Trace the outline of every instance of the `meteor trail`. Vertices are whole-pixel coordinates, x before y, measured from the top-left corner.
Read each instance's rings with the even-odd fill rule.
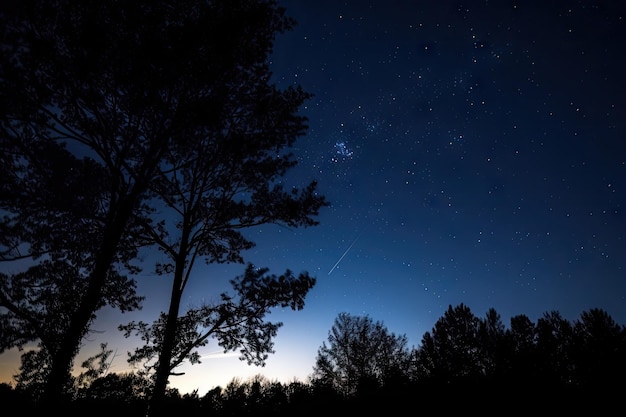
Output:
[[[327,275],[330,275],[333,271],[347,254],[356,242],[360,236],[360,234],[359,234],[350,245],[338,260],[330,270]]]

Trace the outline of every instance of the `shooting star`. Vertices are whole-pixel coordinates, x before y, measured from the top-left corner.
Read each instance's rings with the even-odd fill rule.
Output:
[[[330,275],[334,270],[347,254],[351,249],[354,245],[360,236],[360,234],[359,234],[350,245],[338,260],[333,266],[330,270],[327,275]]]

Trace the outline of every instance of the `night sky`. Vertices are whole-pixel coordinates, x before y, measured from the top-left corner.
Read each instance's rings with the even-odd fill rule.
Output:
[[[464,303],[480,318],[493,307],[508,328],[510,316],[524,314],[534,321],[554,309],[571,321],[590,308],[603,308],[620,324],[626,325],[626,57],[626,6],[620,1],[473,1],[465,2],[282,0],[288,14],[299,22],[294,30],[277,37],[271,66],[278,86],[299,85],[314,95],[301,110],[309,119],[309,129],[293,149],[300,163],[285,179],[286,184],[304,185],[314,178],[332,205],[322,210],[317,227],[291,230],[270,225],[249,230],[247,234],[258,246],[244,254],[245,259],[278,274],[288,268],[297,273],[307,271],[318,279],[302,311],[276,311],[267,318],[284,322],[266,368],[249,367],[234,356],[224,357],[215,343],[202,349],[202,364],[182,367],[186,376],[169,378],[172,386],[204,395],[212,387],[257,374],[285,382],[305,379],[312,371],[316,354],[339,312],[369,316],[397,334],[405,334],[415,348],[449,306]],[[116,326],[134,319],[153,320],[168,305],[169,281],[148,272],[138,278],[140,292],[147,296],[143,312],[123,315],[105,309],[91,338],[94,345],[105,342],[118,352],[111,371],[127,371],[124,348],[138,340],[124,340]],[[244,265],[196,266],[182,306],[198,305],[229,289],[228,280],[244,272]]]

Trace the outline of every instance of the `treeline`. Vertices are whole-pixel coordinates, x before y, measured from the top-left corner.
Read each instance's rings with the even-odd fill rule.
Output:
[[[450,306],[430,331],[425,333],[418,347],[408,348],[406,336],[391,333],[382,322],[375,322],[368,316],[338,315],[326,341],[319,347],[313,372],[306,382],[295,380],[289,383],[271,381],[260,375],[245,381],[234,379],[225,387],[216,387],[202,396],[196,392],[182,395],[175,389],[168,389],[163,411],[192,416],[299,415],[319,415],[331,412],[368,412],[374,409],[399,412],[417,404],[435,406],[441,411],[498,411],[505,404],[508,411],[538,410],[579,411],[592,407],[596,413],[621,405],[626,367],[626,328],[616,323],[606,311],[599,309],[586,310],[572,323],[556,311],[547,312],[535,322],[525,315],[514,316],[507,327],[493,308],[483,318],[475,316],[467,305],[461,304],[454,307]],[[74,399],[67,409],[68,414],[97,410],[111,414],[144,415],[151,381],[134,374],[109,373],[75,389]],[[25,411],[37,411],[27,386],[15,387],[5,384],[0,387],[1,402],[21,407]]]

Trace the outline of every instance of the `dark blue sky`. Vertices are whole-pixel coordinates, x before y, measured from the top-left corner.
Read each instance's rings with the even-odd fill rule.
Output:
[[[316,177],[333,206],[321,215],[321,225],[313,229],[258,238],[259,261],[309,270],[320,278],[304,311],[286,316],[284,333],[299,334],[301,326],[314,326],[318,348],[339,311],[369,315],[397,333],[405,333],[416,346],[450,304],[465,303],[480,317],[492,306],[502,315],[506,325],[511,315],[526,314],[533,320],[554,309],[572,321],[583,311],[598,306],[626,325],[626,200],[625,73],[626,14],[620,2],[548,2],[284,1],[287,11],[300,22],[296,30],[278,39],[273,60],[276,77],[282,85],[299,84],[316,95],[303,111],[310,119],[309,134],[298,142],[299,167],[292,180]],[[314,358],[303,355],[302,361],[310,366]]]
[[[316,177],[334,206],[321,215],[322,224],[314,230],[299,231],[284,251],[279,240],[258,241],[260,248],[276,247],[267,257],[302,263],[320,277],[313,295],[324,299],[328,310],[367,313],[417,340],[422,334],[409,324],[430,327],[450,303],[466,302],[478,316],[492,306],[505,317],[523,313],[534,319],[551,309],[573,320],[586,308],[604,307],[619,323],[626,323],[625,228],[624,216],[626,165],[623,44],[626,39],[624,7],[615,2],[475,2],[385,2],[285,1],[288,12],[301,23],[291,34],[279,38],[274,59],[275,74],[282,84],[298,83],[315,94],[304,112],[310,119],[310,133],[297,144],[300,165],[292,180]],[[355,244],[329,276],[328,272],[356,238]]]
[[[182,392],[199,388],[200,396],[216,385],[258,373],[284,381],[303,379],[312,372],[315,356],[339,312],[370,316],[398,334],[405,334],[415,347],[450,305],[465,304],[480,318],[493,306],[507,326],[512,315],[526,314],[535,322],[543,313],[555,310],[571,321],[590,308],[604,308],[619,324],[626,324],[626,127],[625,80],[626,7],[620,1],[501,1],[463,2],[283,0],[287,13],[299,22],[294,31],[278,36],[272,62],[276,82],[282,86],[298,84],[315,95],[301,111],[309,118],[309,132],[295,143],[299,164],[284,181],[302,185],[315,178],[333,206],[322,210],[317,228],[291,230],[266,226],[248,232],[257,245],[245,258],[278,274],[286,269],[308,271],[319,279],[302,312],[278,311],[269,317],[284,323],[276,340],[276,351],[265,368],[249,367],[234,357],[222,358],[216,345],[201,351],[206,358],[201,365],[185,368],[187,375],[170,379]],[[112,371],[126,370],[124,342],[115,326],[138,317],[150,321],[167,306],[168,283],[152,276],[139,279],[140,288],[148,297],[143,313],[133,315],[103,314],[98,324],[103,332],[93,342],[109,341],[110,347],[121,349]],[[197,266],[182,306],[210,300],[228,288],[228,279],[243,272],[243,266]]]
[[[310,129],[294,149],[301,163],[287,180],[301,185],[314,177],[333,205],[322,213],[319,227],[294,231],[264,227],[253,235],[258,245],[248,259],[274,269],[307,270],[319,278],[304,310],[276,315],[285,323],[266,369],[255,370],[272,377],[282,365],[300,377],[311,372],[317,349],[325,339],[338,313],[365,314],[384,322],[391,331],[406,335],[415,347],[449,306],[464,303],[481,318],[493,306],[508,326],[511,315],[526,314],[534,321],[552,309],[573,321],[589,308],[604,308],[619,324],[626,324],[626,145],[625,62],[626,10],[619,2],[498,2],[334,1],[282,1],[299,26],[277,40],[272,66],[279,85],[299,84],[315,95],[302,112],[309,117]]]

